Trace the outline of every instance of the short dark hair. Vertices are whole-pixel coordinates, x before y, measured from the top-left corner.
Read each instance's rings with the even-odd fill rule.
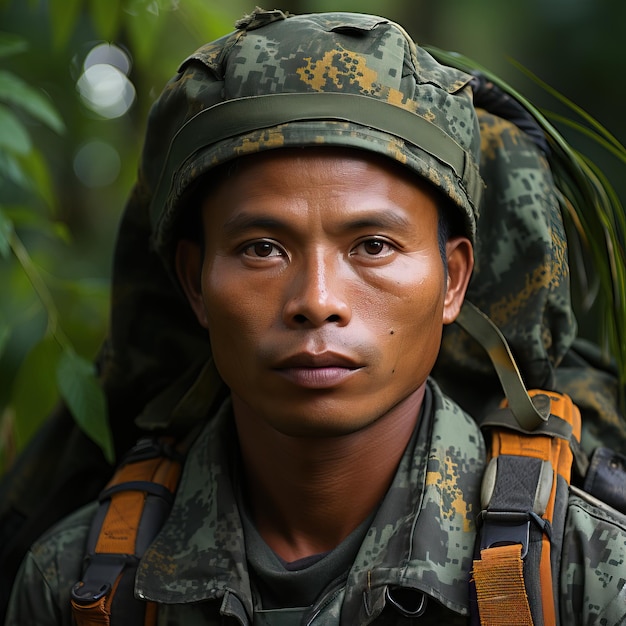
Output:
[[[446,244],[452,238],[464,235],[465,231],[463,217],[460,209],[446,196],[441,193],[437,190],[438,195],[437,199],[438,219],[438,239],[439,249],[446,273],[447,275],[447,263]]]

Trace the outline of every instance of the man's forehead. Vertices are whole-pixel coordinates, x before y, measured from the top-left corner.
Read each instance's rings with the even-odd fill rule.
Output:
[[[319,148],[303,150],[279,150],[263,153],[235,161],[216,185],[209,185],[203,204],[204,210],[211,222],[227,234],[262,228],[278,230],[285,227],[289,218],[322,217],[339,230],[353,230],[367,227],[400,230],[415,226],[416,221],[423,219],[424,207],[437,207],[437,191],[429,184],[390,160],[356,150]]]
[[[201,183],[201,195],[209,199],[221,187],[229,184],[232,192],[232,181],[250,175],[266,174],[265,181],[267,185],[275,183],[269,175],[278,167],[285,175],[285,184],[290,176],[300,176],[303,166],[306,170],[314,163],[317,167],[313,171],[323,175],[327,180],[339,186],[350,182],[340,166],[350,164],[350,169],[355,172],[359,170],[375,172],[380,176],[398,179],[422,189],[427,193],[436,191],[430,183],[406,167],[387,157],[363,150],[353,148],[336,146],[316,146],[303,148],[281,148],[238,157],[216,167]]]

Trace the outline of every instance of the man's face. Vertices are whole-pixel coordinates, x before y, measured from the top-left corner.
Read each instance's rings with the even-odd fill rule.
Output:
[[[447,245],[448,271],[446,275],[438,243],[438,214],[434,192],[388,160],[347,149],[276,150],[244,159],[234,174],[213,189],[202,205],[205,244],[203,257],[199,246],[185,240],[178,246],[177,267],[182,283],[200,323],[208,329],[215,362],[236,403],[283,434],[298,436],[333,436],[357,431],[374,422],[423,387],[438,354],[443,324],[452,322],[458,312],[471,269],[471,246],[465,238],[452,239]]]

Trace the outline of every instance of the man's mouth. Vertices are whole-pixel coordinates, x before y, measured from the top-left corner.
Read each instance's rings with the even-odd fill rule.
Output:
[[[313,389],[324,389],[338,386],[354,375],[363,366],[347,355],[328,351],[316,354],[306,352],[295,354],[280,361],[274,368],[279,375],[298,386]]]

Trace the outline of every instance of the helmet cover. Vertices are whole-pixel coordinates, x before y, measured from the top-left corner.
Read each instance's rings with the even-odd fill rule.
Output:
[[[257,10],[239,22],[235,32],[202,47],[185,60],[151,110],[142,161],[142,176],[151,196],[150,213],[155,249],[167,258],[176,235],[176,224],[185,206],[184,199],[190,188],[214,167],[237,157],[277,148],[319,146],[339,146],[369,151],[392,158],[432,183],[461,210],[466,234],[473,240],[482,185],[478,171],[480,136],[469,83],[472,76],[440,63],[413,42],[399,25],[378,16],[348,13],[329,13],[289,16],[280,11]]]

